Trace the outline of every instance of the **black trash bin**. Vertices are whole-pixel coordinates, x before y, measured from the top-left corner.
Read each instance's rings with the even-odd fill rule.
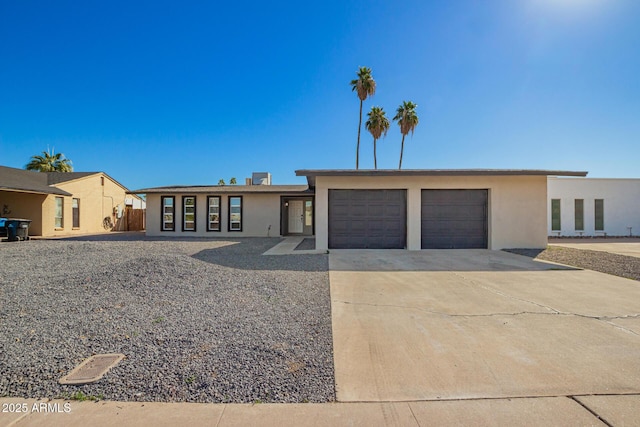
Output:
[[[7,234],[7,240],[10,241],[29,240],[28,230],[31,222],[31,220],[27,219],[19,219],[9,218],[5,220],[5,226]]]

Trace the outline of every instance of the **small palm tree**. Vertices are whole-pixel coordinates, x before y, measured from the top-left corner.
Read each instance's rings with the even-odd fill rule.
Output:
[[[226,185],[224,179],[220,179],[218,183],[219,186],[223,186]]]
[[[401,149],[399,164],[399,169],[401,169],[403,156],[404,144],[405,137],[409,132],[413,135],[416,126],[418,125],[419,119],[416,112],[417,105],[410,101],[404,101],[398,108],[393,120],[398,122],[402,136]]]
[[[32,156],[31,160],[25,167],[25,169],[34,171],[45,172],[72,172],[73,168],[70,160],[65,158],[63,153],[59,153],[55,154],[53,150],[48,150],[42,152],[42,155],[36,155]]]
[[[374,106],[368,114],[368,119],[365,125],[366,129],[371,133],[373,137],[374,147],[374,168],[377,169],[376,143],[378,139],[382,136],[386,136],[388,130],[390,126],[390,123],[385,114],[383,108]]]
[[[350,81],[351,89],[356,92],[360,100],[359,121],[357,141],[356,166],[357,170],[359,167],[359,152],[361,128],[363,101],[369,96],[374,95],[376,88],[376,83],[371,74],[371,69],[366,67],[359,67],[357,74],[358,78]]]
[[[230,185],[236,185],[237,183],[237,181],[235,177],[232,177],[230,180]]]

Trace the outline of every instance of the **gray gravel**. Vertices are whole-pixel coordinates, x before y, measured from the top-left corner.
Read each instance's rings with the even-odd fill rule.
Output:
[[[0,243],[2,266],[0,273],[0,396],[35,398],[68,397],[78,392],[108,400],[134,401],[247,402],[323,402],[335,400],[327,255],[260,256],[262,252],[280,242],[279,238],[231,239],[153,239],[121,235],[98,241],[83,239]],[[60,385],[57,380],[93,353],[124,353],[127,357],[96,383],[82,386]]]
[[[636,280],[640,280],[640,258],[610,253],[606,252],[553,246],[549,246],[546,250],[526,249],[509,249],[505,251],[543,260],[555,262],[580,268],[587,269]]]

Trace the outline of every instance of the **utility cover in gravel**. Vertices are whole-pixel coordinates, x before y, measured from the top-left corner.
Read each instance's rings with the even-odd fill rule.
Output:
[[[87,239],[33,241],[0,245],[0,396],[35,398],[71,397],[79,391],[90,398],[130,401],[251,402],[326,402],[335,400],[327,255],[261,256],[263,252],[279,242],[279,238],[209,239],[173,239],[131,238],[114,236],[102,241]],[[121,353],[127,356],[96,383],[77,386],[59,384],[58,380],[86,358],[99,353]]]
[[[88,358],[66,375],[59,380],[59,384],[86,384],[95,382],[102,378],[110,368],[126,357],[121,354],[99,354]]]

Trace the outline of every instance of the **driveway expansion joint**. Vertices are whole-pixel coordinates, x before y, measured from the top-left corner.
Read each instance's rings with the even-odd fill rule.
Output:
[[[500,312],[485,314],[459,314],[436,311],[414,306],[409,306],[389,304],[378,304],[340,300],[334,300],[333,303],[339,303],[347,305],[394,308],[415,310],[446,317],[484,317],[507,316],[532,315],[572,316],[593,320],[603,321],[621,329],[627,330],[629,332],[639,335],[635,332],[609,322],[610,320],[640,318],[640,315],[606,316],[595,316],[554,310],[550,312],[521,311],[519,312]]]
[[[584,403],[579,400],[574,396],[567,396],[568,398],[572,400],[578,404],[590,413],[607,426],[609,427],[613,427],[613,425],[589,407]]]
[[[523,302],[537,306],[545,309],[559,314],[559,311],[549,306],[543,304],[513,296],[489,287],[483,285],[459,273],[454,273],[455,275],[462,278],[464,280],[485,290],[508,299]]]

